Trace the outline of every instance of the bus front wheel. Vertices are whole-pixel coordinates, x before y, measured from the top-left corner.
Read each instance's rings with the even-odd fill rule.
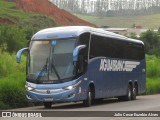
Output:
[[[86,107],[87,107],[91,106],[92,102],[92,95],[93,95],[91,91],[91,89],[90,87],[87,93],[87,99],[83,101],[83,105]]]
[[[43,103],[45,108],[51,108],[52,104],[52,102],[45,102]]]

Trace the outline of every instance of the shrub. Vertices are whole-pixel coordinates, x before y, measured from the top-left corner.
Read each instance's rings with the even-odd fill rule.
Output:
[[[155,94],[160,93],[160,78],[155,78],[157,79],[153,78],[147,78],[146,85],[147,90],[146,88],[146,94]]]
[[[26,60],[25,61],[26,57],[22,56],[22,62],[21,64],[17,64],[16,61],[16,56],[15,54],[11,54],[4,52],[2,53],[0,49],[0,78],[6,77],[12,75],[19,73],[25,73],[25,68],[26,62],[25,64]]]
[[[24,56],[22,56],[22,61],[20,65],[16,63],[16,56],[15,54],[11,54],[4,52],[2,54],[0,50],[0,52],[0,87],[0,109],[5,109],[12,108],[23,107],[28,105],[28,103],[25,96],[25,68],[26,60],[25,62],[26,57]]]
[[[160,76],[160,68],[159,70],[160,66],[160,59],[154,56],[147,56],[146,59],[146,64],[147,62],[146,67],[147,71],[146,72],[148,78],[159,78]]]
[[[3,26],[0,26],[0,47],[2,48],[2,52],[5,51],[12,53],[15,52],[21,48],[25,46],[26,46],[27,43],[26,36],[25,32],[21,29],[14,26],[5,25],[1,25]]]
[[[19,82],[20,81],[12,80],[4,80],[0,81],[0,98],[1,104],[4,109],[9,108],[15,108],[27,106],[28,103],[27,102],[25,95],[25,89],[24,85]]]

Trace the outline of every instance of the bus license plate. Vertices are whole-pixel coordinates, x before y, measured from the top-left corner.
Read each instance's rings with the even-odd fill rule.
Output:
[[[53,101],[53,98],[44,98],[45,101]]]

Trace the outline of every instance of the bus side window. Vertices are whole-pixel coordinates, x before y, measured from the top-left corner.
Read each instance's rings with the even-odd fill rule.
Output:
[[[101,56],[105,57],[106,55],[106,48],[105,41],[106,41],[103,37],[95,35],[92,35],[91,40],[91,41],[90,45],[91,43],[90,48],[90,59]]]
[[[83,66],[78,66],[81,68],[79,68],[81,72],[82,70],[84,74],[87,70],[88,56],[88,52],[90,37],[90,33],[88,32],[89,33],[85,33],[81,35],[80,34],[79,41],[80,45],[86,45],[87,47],[81,50],[79,54],[79,56],[80,64]]]
[[[144,53],[143,46],[138,44],[128,44],[128,49],[125,50],[129,52],[128,53],[127,59],[140,60],[144,59]]]

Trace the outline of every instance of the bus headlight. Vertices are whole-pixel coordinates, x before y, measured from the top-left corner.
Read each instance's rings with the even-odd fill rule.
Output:
[[[69,86],[64,89],[69,90],[73,89],[73,86]]]
[[[75,84],[69,86],[63,89],[67,90],[70,90],[76,87],[77,86],[82,82],[80,81]]]
[[[35,89],[36,88],[30,87],[32,86],[27,86],[25,85],[26,90],[31,91]]]

